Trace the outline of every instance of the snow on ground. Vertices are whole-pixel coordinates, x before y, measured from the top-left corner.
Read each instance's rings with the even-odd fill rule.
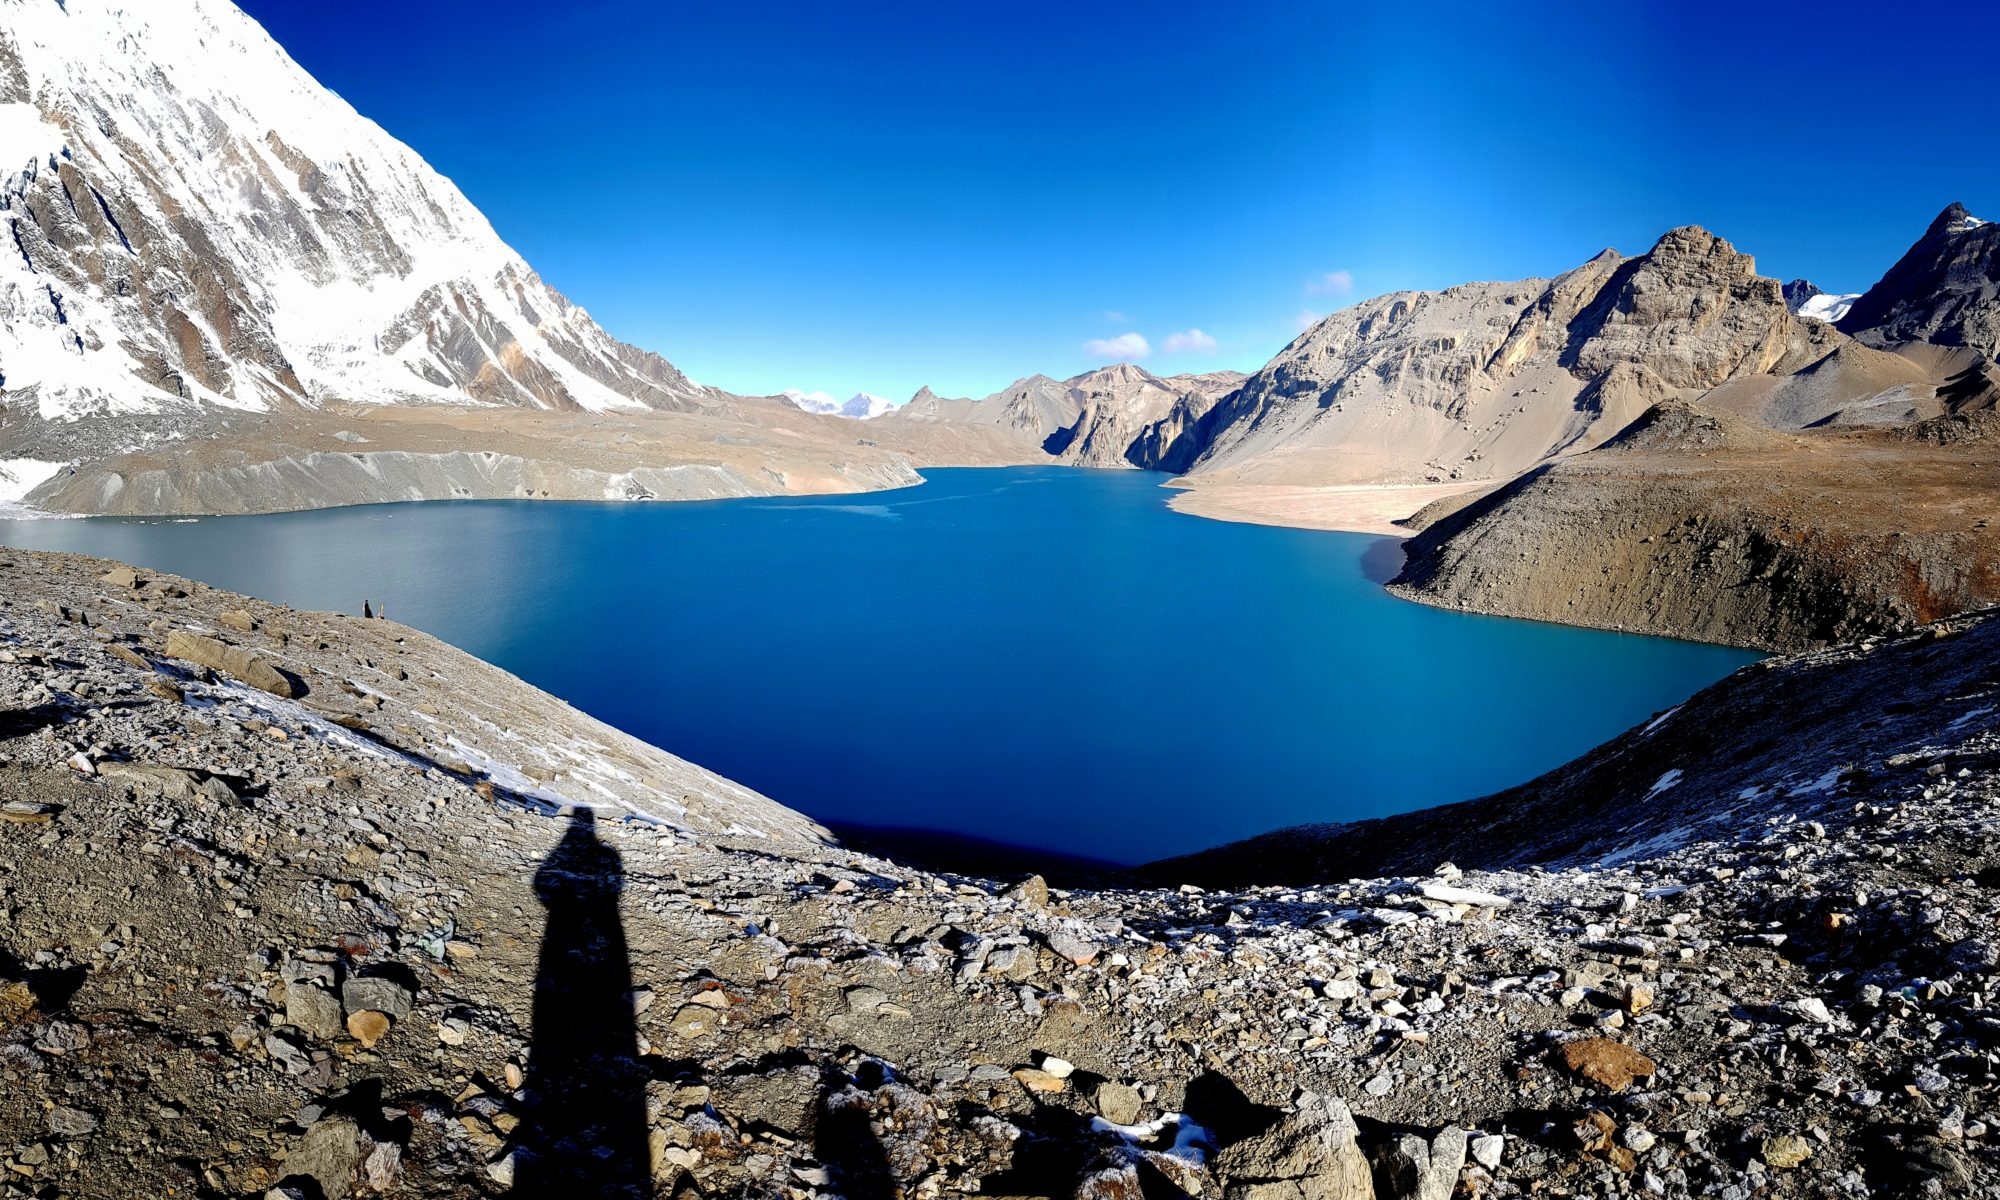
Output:
[[[1832,323],[1843,318],[1861,294],[1844,294],[1838,295],[1822,293],[1805,300],[1798,309],[1798,315],[1817,319]]]

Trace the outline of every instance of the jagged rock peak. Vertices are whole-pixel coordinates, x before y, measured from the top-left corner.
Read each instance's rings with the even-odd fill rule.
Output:
[[[1868,344],[1883,347],[1921,342],[1970,348],[1989,358],[2000,357],[2000,225],[1973,216],[1961,203],[1948,205],[1928,226],[1923,236],[1859,299],[1839,322],[1839,329]]]
[[[1972,215],[1961,202],[1953,202],[1946,207],[1932,223],[1926,235],[1939,234],[1951,235],[1969,232],[1990,223]]]

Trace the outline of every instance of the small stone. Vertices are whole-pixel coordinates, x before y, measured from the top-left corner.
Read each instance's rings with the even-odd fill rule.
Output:
[[[0,984],[0,1032],[3,1032],[29,1015],[36,1007],[36,998],[26,983],[17,981]]]
[[[1049,903],[1049,892],[1047,883],[1041,875],[1031,875],[1021,882],[1003,891],[1000,898],[1014,902],[1036,911],[1047,910]]]
[[[1613,1092],[1619,1092],[1630,1086],[1636,1078],[1653,1076],[1657,1068],[1653,1060],[1624,1044],[1607,1038],[1587,1038],[1565,1044],[1560,1051],[1562,1061],[1572,1071]]]
[[[848,1012],[855,1015],[873,1016],[888,1000],[887,994],[878,988],[866,986],[856,986],[845,989],[844,996]]]
[[[1635,1015],[1651,1007],[1655,1000],[1655,992],[1651,986],[1643,983],[1632,983],[1625,988],[1623,1000],[1625,1011],[1630,1014]]]
[[[0,805],[0,821],[18,824],[39,824],[51,822],[60,810],[55,805],[30,801],[11,801]]]
[[[1048,946],[1058,956],[1078,966],[1089,965],[1099,954],[1099,947],[1060,929],[1049,932],[1045,939]]]
[[[99,1121],[94,1115],[83,1110],[65,1106],[58,1106],[50,1111],[47,1118],[47,1126],[50,1132],[58,1136],[68,1138],[78,1138],[87,1136],[98,1129]]]
[[[286,988],[286,1022],[317,1040],[338,1037],[344,1028],[341,1001],[331,993],[301,981]]]
[[[1043,1055],[1040,1062],[1040,1069],[1057,1079],[1068,1079],[1076,1069],[1073,1063],[1061,1058],[1050,1055]]]
[[[1363,1085],[1363,1089],[1367,1094],[1378,1098],[1388,1095],[1394,1086],[1394,1079],[1388,1072],[1381,1072],[1370,1079]]]
[[[1012,1072],[1013,1077],[1028,1091],[1040,1093],[1059,1093],[1065,1091],[1066,1085],[1063,1080],[1044,1071],[1032,1068],[1021,1068]]]
[[[448,1046],[456,1047],[464,1045],[471,1035],[471,1025],[461,1018],[448,1016],[439,1021],[436,1027],[436,1031],[439,1041]]]
[[[1498,1134],[1488,1134],[1472,1138],[1469,1144],[1469,1151],[1472,1158],[1476,1163],[1490,1171],[1498,1169],[1501,1163],[1506,1143],[1505,1135]]]
[[[708,1036],[716,1032],[722,1027],[723,1019],[715,1010],[701,1004],[689,1003],[683,1005],[670,1021],[670,1027],[677,1036],[686,1039],[694,1039]]]
[[[1816,997],[1806,997],[1791,1002],[1787,1007],[1796,1016],[1809,1023],[1826,1025],[1833,1023],[1834,1017],[1823,1000]]]
[[[140,580],[133,568],[120,565],[106,572],[99,577],[101,581],[113,587],[127,589],[137,588]]]
[[[256,629],[257,623],[246,610],[226,610],[217,614],[217,623],[223,626],[241,632],[250,632]]]
[[[1765,1138],[1762,1145],[1762,1158],[1770,1166],[1780,1169],[1791,1169],[1799,1166],[1812,1156],[1812,1148],[1805,1138],[1795,1134],[1783,1134]]]
[[[346,1022],[347,1031],[366,1048],[373,1048],[392,1028],[392,1020],[387,1014],[372,1010],[364,1010],[349,1015]]]
[[[372,1011],[385,1014],[393,1020],[403,1020],[409,1016],[414,1002],[414,994],[408,986],[398,980],[382,976],[359,976],[347,978],[341,990],[343,1005],[348,1012]]]
[[[1137,1090],[1125,1084],[1108,1081],[1098,1085],[1092,1096],[1094,1105],[1101,1116],[1113,1124],[1129,1126],[1139,1122],[1143,1113],[1143,1102]]]

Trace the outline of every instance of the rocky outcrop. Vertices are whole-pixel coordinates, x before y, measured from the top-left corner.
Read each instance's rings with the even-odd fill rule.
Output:
[[[2000,358],[2000,225],[1976,218],[1956,202],[1940,213],[1910,250],[1868,291],[1859,297],[1838,323],[1841,329],[1868,345],[1885,347],[1916,342],[1968,348],[1989,359]]]
[[[1628,260],[1610,251],[1553,280],[1470,284],[1440,292],[1401,292],[1365,302],[1324,319],[1204,416],[1178,411],[1143,443],[1147,465],[1252,483],[1291,484],[1408,483],[1508,477],[1552,456],[1599,445],[1659,400],[1699,393],[1727,380],[1795,369],[1824,354],[1830,331],[1815,335],[1792,316],[1777,281],[1757,276],[1751,259],[1705,230],[1689,227],[1668,232],[1648,253]]]
[[[1596,452],[1536,469],[1435,520],[1408,542],[1406,565],[1390,587],[1409,598],[1447,607],[1766,648],[1815,646],[1908,629],[1948,615],[2000,601],[2000,537],[1987,518],[2000,478],[1975,430],[1965,440],[1935,443],[1884,431],[1805,437],[1764,430],[1708,407],[1672,404],[1658,407],[1616,442]]]

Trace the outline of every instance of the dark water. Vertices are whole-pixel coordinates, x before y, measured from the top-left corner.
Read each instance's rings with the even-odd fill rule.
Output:
[[[1212,522],[1169,512],[1157,474],[1026,468],[930,471],[922,488],[860,496],[660,504],[426,503],[175,523],[114,520],[0,522],[0,544],[101,554],[302,607],[359,611],[363,597],[639,736],[827,821],[945,831],[1122,862],[1142,861],[1292,824],[1390,813],[1470,797],[1529,779],[1665,708],[1754,657],[1736,650],[1439,611],[1389,597],[1377,584],[1394,544],[1377,538]]]

